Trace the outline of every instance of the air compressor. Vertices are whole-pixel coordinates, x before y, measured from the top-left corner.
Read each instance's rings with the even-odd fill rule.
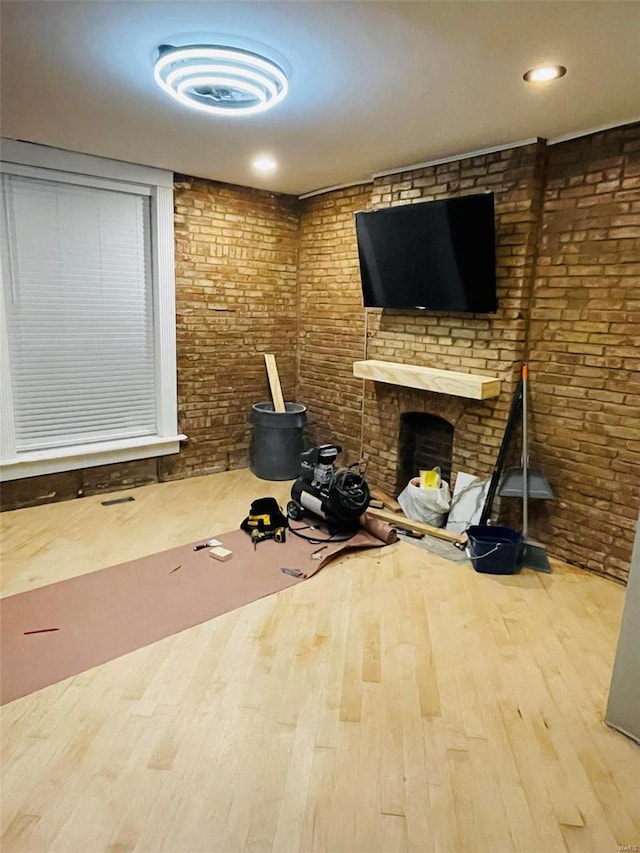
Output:
[[[295,520],[302,517],[307,511],[324,519],[329,529],[342,530],[353,530],[359,526],[359,519],[369,505],[370,494],[361,463],[337,469],[335,463],[337,457],[342,450],[341,446],[326,444],[307,450],[301,455],[300,476],[292,486],[291,499],[287,506],[288,517]]]

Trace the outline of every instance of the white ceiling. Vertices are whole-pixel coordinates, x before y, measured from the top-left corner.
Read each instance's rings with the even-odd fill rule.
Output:
[[[481,1],[409,2],[318,0],[279,2],[179,2],[88,0],[3,0],[1,5],[2,41],[1,135],[158,167],[197,176],[295,194],[369,179],[373,173],[539,137],[551,139],[636,120],[640,115],[640,2]],[[171,101],[155,84],[152,71],[158,44],[189,40],[194,42],[226,40],[235,45],[262,43],[285,59],[290,69],[290,92],[285,101],[262,115],[228,118],[209,117]],[[536,87],[521,80],[525,70],[543,62],[560,63],[569,69],[564,79]],[[281,165],[268,177],[251,173],[250,160],[258,153],[271,153]]]

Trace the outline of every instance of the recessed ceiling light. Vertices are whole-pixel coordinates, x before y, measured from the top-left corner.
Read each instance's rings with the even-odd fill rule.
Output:
[[[265,172],[272,171],[277,168],[277,163],[274,158],[269,155],[262,155],[257,157],[251,162],[254,169]]]
[[[564,66],[558,65],[548,65],[544,66],[540,66],[529,70],[523,75],[523,79],[528,82],[547,82],[561,77],[565,75],[567,70]]]
[[[182,46],[162,45],[159,49],[159,56],[155,64],[154,75],[157,84],[174,99],[191,108],[218,115],[244,115],[264,112],[280,102],[287,95],[288,83],[286,74],[274,61],[252,51],[218,45],[192,45]]]

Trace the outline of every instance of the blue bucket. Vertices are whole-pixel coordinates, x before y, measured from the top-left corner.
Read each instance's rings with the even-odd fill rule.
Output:
[[[467,529],[468,545],[467,551],[476,572],[495,574],[515,574],[519,569],[523,545],[523,538],[521,533],[510,528],[504,527],[486,525],[488,526],[472,526]]]

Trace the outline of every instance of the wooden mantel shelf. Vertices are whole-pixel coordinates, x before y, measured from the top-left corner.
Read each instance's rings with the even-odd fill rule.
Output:
[[[498,396],[500,392],[500,382],[498,378],[400,363],[372,360],[354,362],[353,372],[356,377],[412,388],[480,400]]]

